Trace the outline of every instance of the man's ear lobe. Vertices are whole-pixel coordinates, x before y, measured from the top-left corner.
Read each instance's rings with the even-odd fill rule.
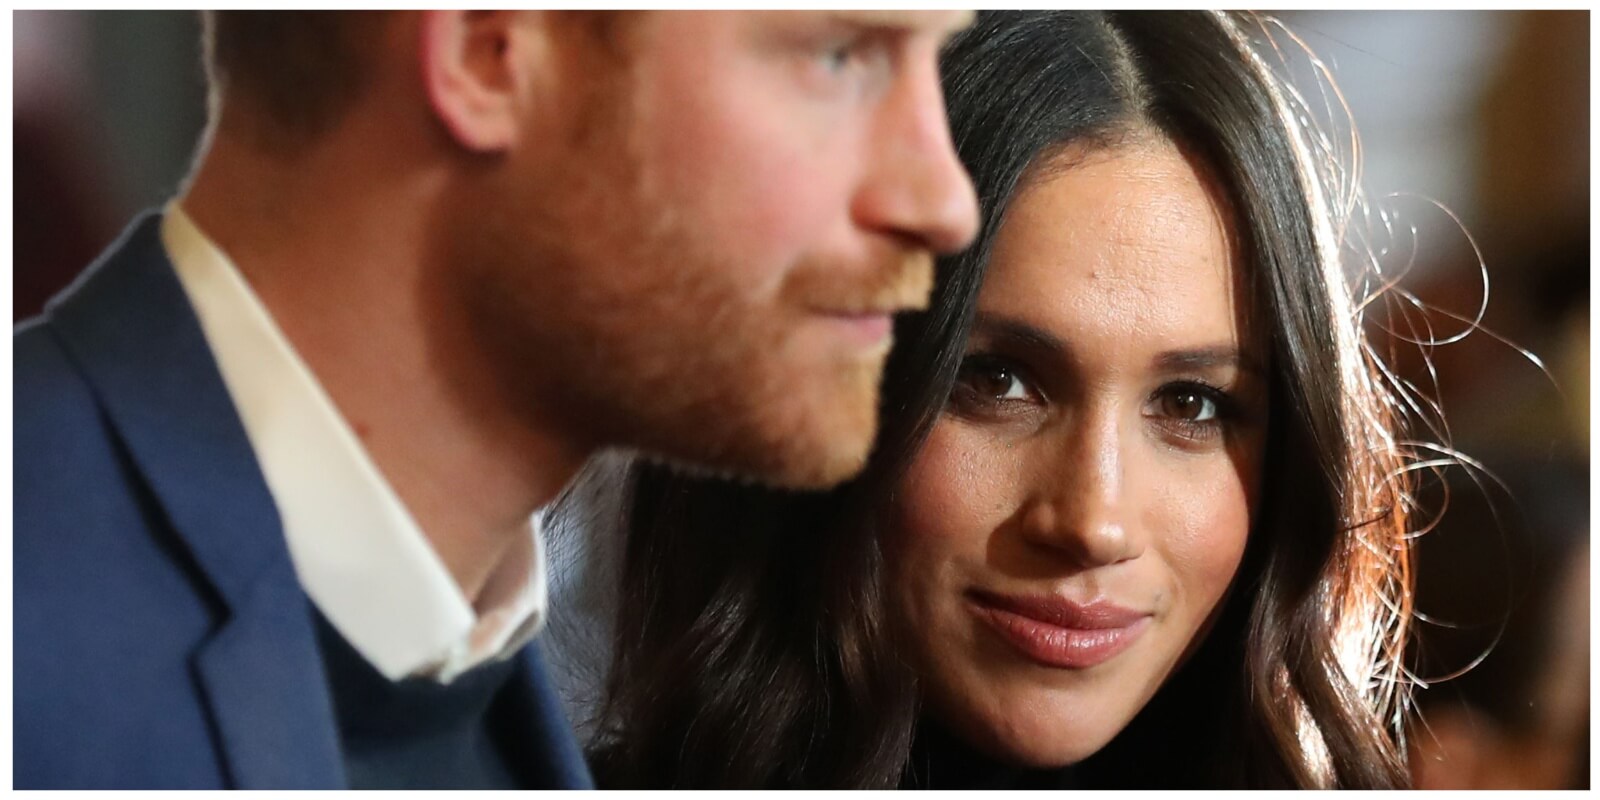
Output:
[[[506,150],[517,141],[521,120],[528,119],[523,105],[529,102],[533,82],[529,70],[536,54],[529,50],[541,47],[537,34],[536,12],[451,10],[422,12],[419,57],[423,83],[431,108],[451,137],[463,147],[474,152],[494,153]]]

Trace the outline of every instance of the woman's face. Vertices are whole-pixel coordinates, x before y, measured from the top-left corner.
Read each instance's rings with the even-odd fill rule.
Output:
[[[1210,178],[1175,144],[1149,135],[1108,150],[1066,153],[1017,197],[998,236],[957,386],[896,496],[887,544],[897,623],[921,678],[927,709],[956,735],[1007,761],[1039,766],[1072,764],[1101,748],[1130,722],[1201,638],[1239,565],[1247,537],[1263,453],[1268,401],[1263,349],[1250,323],[1232,226]]]

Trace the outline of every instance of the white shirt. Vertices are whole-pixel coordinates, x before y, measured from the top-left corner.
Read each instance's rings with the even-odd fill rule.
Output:
[[[529,539],[510,548],[474,608],[312,372],[295,351],[235,265],[193,222],[175,201],[168,205],[161,229],[162,241],[195,311],[275,501],[296,573],[309,598],[354,649],[391,681],[421,674],[445,684],[475,665],[513,654],[536,634],[545,617],[546,576],[538,513],[531,522]]]

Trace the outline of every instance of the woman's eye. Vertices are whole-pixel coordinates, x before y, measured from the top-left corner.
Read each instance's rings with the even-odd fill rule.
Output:
[[[1241,410],[1236,400],[1226,390],[1196,382],[1187,381],[1169,384],[1158,390],[1149,400],[1145,413],[1177,440],[1192,445],[1210,444],[1218,440],[1226,429],[1241,422]]]
[[[958,373],[954,400],[966,406],[996,407],[1017,403],[1039,404],[1043,402],[1038,392],[1020,370],[1006,360],[991,356],[967,356]]]
[[[1026,388],[1020,379],[1009,369],[999,366],[991,366],[977,369],[972,377],[974,387],[987,396],[997,400],[1020,400],[1028,398]]]
[[[1158,400],[1162,416],[1178,420],[1195,423],[1213,422],[1219,417],[1218,401],[1199,390],[1180,389],[1165,394]]]
[[[1024,400],[1028,398],[1027,387],[1011,368],[998,364],[983,364],[979,363],[963,369],[965,379],[970,386],[984,397],[996,400]]]

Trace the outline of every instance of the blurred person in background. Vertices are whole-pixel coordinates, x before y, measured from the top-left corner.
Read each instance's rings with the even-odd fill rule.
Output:
[[[79,60],[86,46],[83,16],[25,10],[15,14],[15,71],[13,105],[13,194],[19,201],[14,204],[13,283],[13,321],[37,315],[48,298],[65,286],[111,238],[117,223],[102,180],[104,160],[92,145],[92,124],[84,110],[93,104]]]
[[[642,12],[215,13],[206,18],[212,117],[187,188],[161,212],[141,216],[85,276],[15,333],[14,783],[19,787],[585,787],[591,782],[532,641],[546,612],[544,558],[534,511],[554,497],[591,452],[619,445],[674,464],[786,487],[828,487],[860,470],[875,434],[878,383],[895,313],[926,302],[934,254],[961,249],[976,230],[975,197],[949,143],[934,57],[941,42],[969,18],[964,12]]]
[[[1412,770],[1419,789],[1583,789],[1589,787],[1589,523],[1587,467],[1580,460],[1563,457],[1520,457],[1502,454],[1485,460],[1501,465],[1492,479],[1455,469],[1423,498],[1424,507],[1443,509],[1438,524],[1419,539],[1416,644],[1410,660],[1412,671],[1430,685],[1417,695],[1419,713],[1409,734]]]
[[[1419,538],[1417,643],[1412,668],[1429,686],[1416,694],[1420,714],[1409,736],[1415,780],[1423,788],[1589,788],[1589,551],[1590,292],[1589,11],[1520,14],[1502,26],[1507,40],[1498,64],[1467,121],[1484,132],[1476,172],[1484,215],[1470,228],[1481,249],[1490,297],[1478,330],[1429,354],[1453,443],[1483,465],[1483,470],[1455,468],[1418,503],[1422,517],[1439,516],[1438,526]],[[1434,304],[1470,318],[1484,288],[1471,264],[1437,271],[1417,292]],[[1435,318],[1437,337],[1463,330],[1463,320]],[[1407,372],[1423,385],[1432,378],[1420,364]]]

